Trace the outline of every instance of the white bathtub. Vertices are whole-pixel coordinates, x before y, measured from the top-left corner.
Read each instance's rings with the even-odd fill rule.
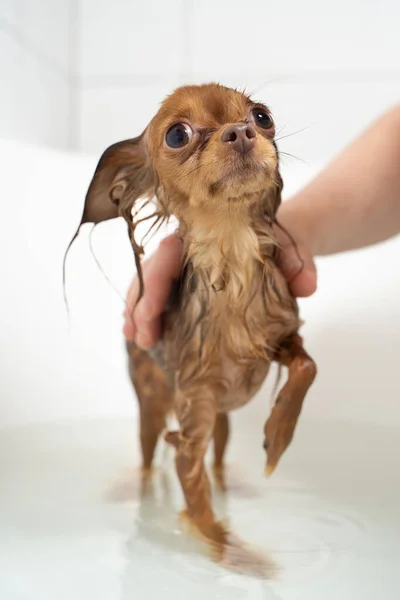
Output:
[[[294,442],[271,480],[263,480],[262,425],[270,405],[271,380],[251,405],[233,415],[233,434],[229,457],[231,486],[227,499],[217,498],[220,514],[229,517],[236,531],[248,541],[264,548],[281,569],[278,579],[264,582],[217,568],[182,534],[176,517],[182,498],[173,473],[171,456],[161,446],[153,492],[141,501],[134,469],[138,462],[135,428],[136,404],[127,375],[122,332],[123,303],[98,269],[88,247],[88,225],[70,252],[67,268],[67,289],[71,316],[70,331],[63,301],[61,266],[64,251],[80,219],[85,192],[98,158],[64,154],[4,141],[0,145],[3,213],[0,226],[2,347],[0,414],[0,593],[2,600],[36,599],[45,600],[155,598],[211,598],[341,600],[399,598],[400,462],[397,444],[400,428],[399,358],[400,326],[400,237],[377,247],[319,261],[319,292],[312,298],[301,302],[306,345],[319,367],[318,379],[309,394]],[[135,267],[123,223],[118,221],[100,225],[93,233],[93,250],[113,283],[123,296]],[[318,169],[287,165],[284,172],[287,191],[293,191]],[[122,486],[115,483],[126,468]],[[113,500],[103,498],[113,488]]]

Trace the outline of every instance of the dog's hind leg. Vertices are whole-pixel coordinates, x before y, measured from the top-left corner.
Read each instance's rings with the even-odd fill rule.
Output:
[[[142,466],[144,473],[150,472],[159,436],[166,427],[167,414],[172,411],[173,401],[173,392],[166,372],[151,358],[147,352],[140,349],[131,342],[128,346],[130,376],[139,401],[140,415],[140,440],[142,456]]]

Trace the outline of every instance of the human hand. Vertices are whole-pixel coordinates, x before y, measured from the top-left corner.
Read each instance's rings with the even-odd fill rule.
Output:
[[[161,315],[167,302],[173,282],[179,275],[182,252],[182,242],[173,234],[163,240],[154,255],[144,262],[142,267],[145,286],[144,296],[135,309],[135,303],[139,289],[137,276],[135,277],[128,292],[125,316],[124,334],[127,340],[134,340],[138,346],[147,349],[153,346],[161,336]],[[284,231],[276,226],[276,233],[280,247],[278,255],[279,265],[288,281],[293,294],[299,297],[306,297],[312,295],[316,288],[316,270],[313,258],[307,244],[301,240],[301,234],[294,231],[292,227],[288,229],[295,240],[297,245],[297,251],[290,238]]]
[[[161,335],[161,315],[167,302],[174,281],[179,275],[183,244],[176,235],[173,234],[162,240],[157,250],[150,258],[143,262],[142,268],[144,283],[144,295],[135,309],[135,304],[139,290],[139,278],[135,277],[128,291],[125,312],[124,336],[128,340],[134,340],[138,346],[147,349],[153,346]]]
[[[301,227],[295,227],[288,225],[286,234],[286,226],[282,222],[283,228],[281,229],[277,224],[275,227],[276,236],[279,244],[278,257],[278,264],[288,282],[293,295],[297,297],[309,297],[316,291],[317,283],[317,276],[315,263],[309,245],[303,239],[304,232],[301,232]]]

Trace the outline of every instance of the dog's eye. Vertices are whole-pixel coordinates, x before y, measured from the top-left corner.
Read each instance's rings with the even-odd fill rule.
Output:
[[[273,126],[273,121],[270,115],[263,109],[259,108],[255,108],[252,112],[253,117],[256,124],[260,127],[264,129],[271,129]]]
[[[188,144],[192,136],[192,131],[188,125],[183,123],[181,123],[172,126],[167,132],[165,138],[166,144],[171,148],[179,148],[183,147]]]

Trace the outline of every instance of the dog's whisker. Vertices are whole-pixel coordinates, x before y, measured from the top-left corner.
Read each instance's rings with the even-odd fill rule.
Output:
[[[276,131],[275,136],[275,141],[279,141],[279,138],[276,137],[285,130],[287,126],[287,124],[286,124],[284,125],[283,125],[280,129]]]
[[[309,129],[310,125],[308,125],[296,131],[285,135],[280,137],[281,138],[275,138],[276,143],[277,142],[281,140],[298,134]]]
[[[310,163],[307,161],[290,153],[282,151],[279,151],[279,155],[287,156],[287,157],[295,159],[301,162],[309,167],[311,167]]]

